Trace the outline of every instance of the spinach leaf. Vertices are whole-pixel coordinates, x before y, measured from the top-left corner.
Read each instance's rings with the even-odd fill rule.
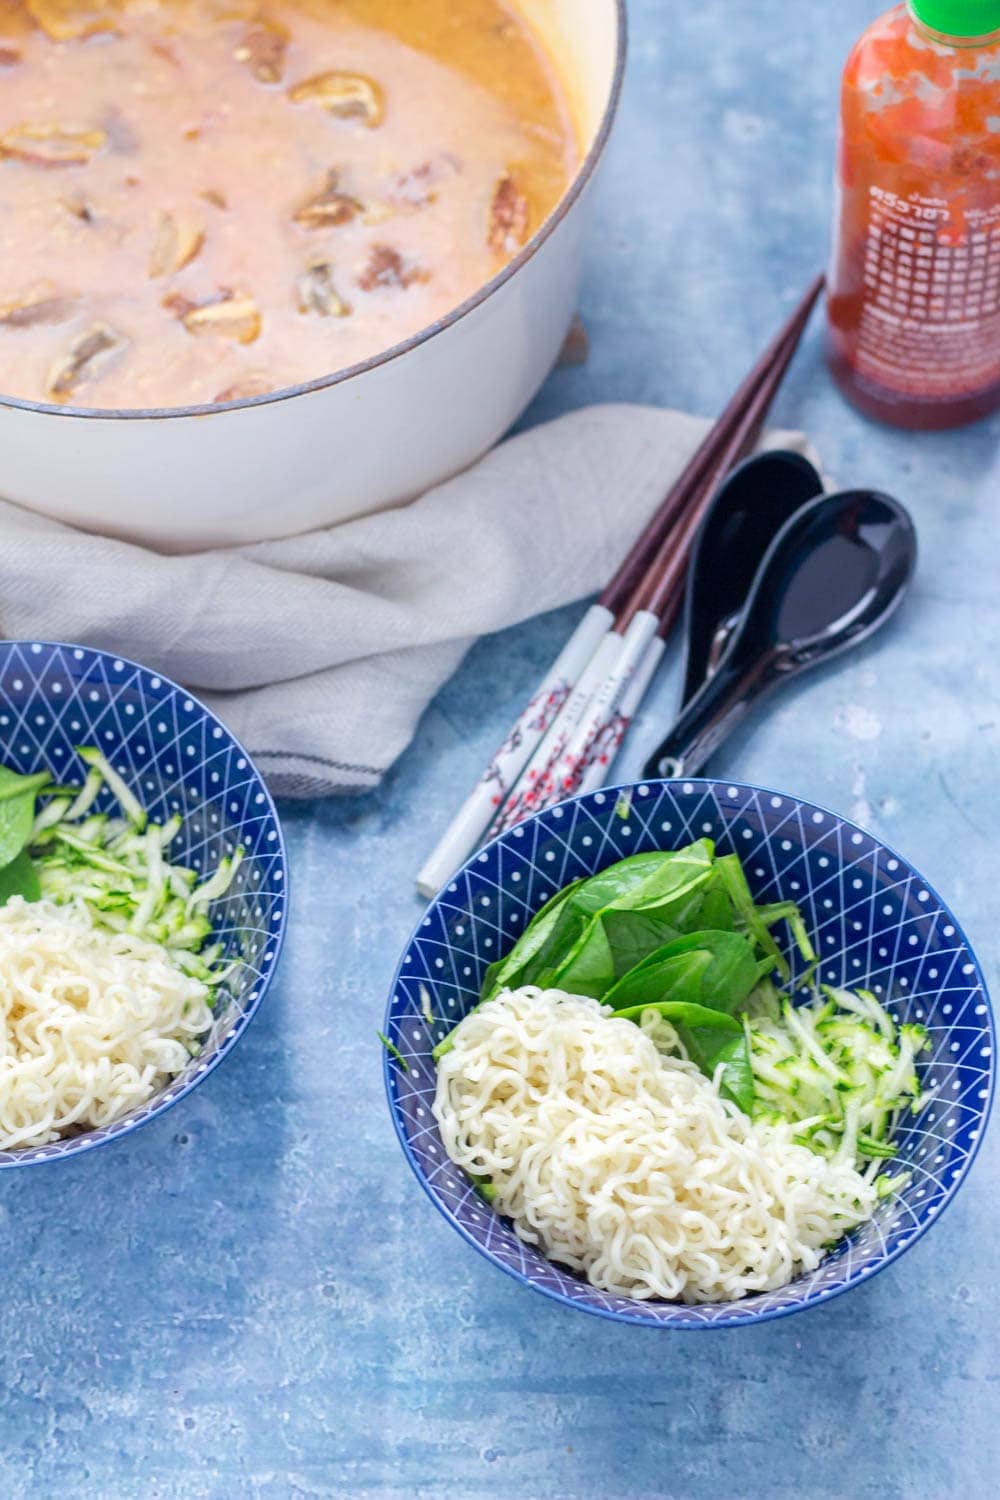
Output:
[[[724,881],[714,869],[712,878],[698,894],[699,898],[698,908],[693,920],[683,927],[683,931],[702,930],[735,931],[734,909]]]
[[[0,870],[0,906],[4,905],[13,895],[22,895],[26,901],[32,902],[40,899],[41,889],[37,873],[30,857],[26,850],[22,850],[16,857]]]
[[[600,916],[594,916],[562,962],[545,976],[544,982],[569,993],[601,998],[614,982],[615,969],[612,951]]]
[[[592,919],[576,905],[576,898],[574,894],[561,908],[557,918],[543,945],[522,972],[520,982],[548,986],[552,985],[554,974],[566,960],[568,954],[574,951],[588,929]]]
[[[677,943],[688,943],[710,951],[713,961],[705,973],[702,986],[702,1003],[712,1008],[732,1012],[741,1006],[758,981],[758,968],[751,943],[740,933],[721,931],[704,931],[690,934]]]
[[[707,880],[711,873],[714,856],[713,846],[709,840],[704,839],[683,849],[675,851],[656,851],[631,856],[612,865],[583,882],[574,896],[574,904],[589,916],[610,908],[618,910],[660,907]]]
[[[748,1115],[752,1115],[756,1098],[755,1087],[746,1039],[741,1027],[738,1035],[727,1035],[713,1027],[680,1025],[678,1035],[689,1057],[707,1077],[713,1077],[719,1065],[723,1065],[720,1081],[720,1089]]]
[[[660,865],[650,871],[646,878],[618,897],[611,905],[623,910],[660,909],[708,882],[712,873],[715,849],[709,840],[703,839],[688,847],[660,857]]]
[[[591,915],[605,908],[624,901],[627,896],[674,857],[670,852],[652,851],[625,858],[581,882],[576,894],[576,901],[579,908]]]
[[[37,874],[25,848],[34,823],[36,794],[51,783],[52,778],[47,771],[24,775],[0,765],[0,906],[13,895],[20,894],[30,901],[38,900],[41,894]]]
[[[600,916],[611,948],[614,964],[614,979],[618,979],[657,949],[690,932],[707,928],[732,929],[732,914],[727,899],[723,897],[726,918],[717,922],[703,919],[704,898],[701,886],[666,902],[662,906],[632,910],[607,909]]]
[[[712,1078],[721,1063],[720,1089],[748,1115],[753,1111],[756,1095],[745,1034],[738,1020],[722,1011],[683,1001],[663,1001],[654,1004],[639,1005],[617,1012],[615,1016],[639,1022],[644,1011],[655,1010],[674,1025],[686,1054],[705,1076]]]
[[[35,806],[35,788],[33,784],[7,795],[0,803],[0,867],[6,866],[21,852],[28,840],[34,822]],[[4,777],[0,777],[0,788],[7,790],[11,784]],[[7,772],[7,777],[16,774]]]
[[[531,978],[522,975],[522,981],[558,986],[568,991],[601,998],[634,959],[638,928],[632,927],[626,940],[630,952],[618,957],[609,930],[609,917],[638,912],[655,913],[659,928],[651,934],[653,943],[666,924],[676,929],[675,915],[684,906],[686,920],[694,912],[693,893],[710,879],[714,854],[710,841],[704,840],[680,851],[635,855],[582,882],[564,907],[547,945]]]
[[[485,970],[480,990],[480,1001],[490,998],[495,991],[498,984],[502,983],[501,977],[506,960],[497,960]]]
[[[706,947],[677,950],[673,943],[656,952],[626,975],[607,992],[603,1000],[617,1011],[626,1008],[645,1008],[667,1002],[702,1005],[703,982],[706,972],[712,965],[713,955]],[[721,1012],[724,1007],[713,1007]]]
[[[0,765],[0,802],[38,791],[47,786],[52,781],[48,772],[42,772],[29,775],[22,775]]]
[[[523,977],[523,972],[531,961],[539,955],[548,943],[563,908],[583,882],[578,880],[557,892],[534,917],[506,957],[489,966],[486,972],[481,990],[481,999],[490,998],[502,988],[526,984],[534,981]]]
[[[635,1005],[614,1012],[614,1018],[639,1022],[643,1014],[649,1011],[655,1011],[677,1027],[684,1025],[694,1028],[705,1028],[730,1036],[740,1033],[742,1029],[739,1021],[731,1015],[693,1002],[669,1000]]]
[[[741,934],[723,931],[703,931],[687,934],[660,948],[622,977],[603,998],[617,1010],[644,1001],[682,1000],[730,1013],[744,1002],[758,980],[758,966],[750,942]],[[697,956],[698,964],[689,962]]]
[[[601,919],[613,958],[615,979],[620,978],[652,952],[679,937],[688,930],[686,902],[669,904],[664,910],[620,911],[610,909],[602,914]],[[697,897],[690,903],[697,906]]]

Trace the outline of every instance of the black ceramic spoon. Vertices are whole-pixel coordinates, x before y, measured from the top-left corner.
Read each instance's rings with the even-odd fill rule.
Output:
[[[908,513],[896,500],[874,491],[856,490],[821,497],[807,504],[785,524],[765,555],[740,618],[714,674],[682,711],[681,717],[645,767],[645,777],[693,775],[748,712],[752,702],[778,684],[860,642],[878,628],[900,603],[916,564],[916,537]]]
[[[683,632],[688,646],[681,703],[688,704],[714,670],[744,606],[765,553],[786,521],[801,507],[824,491],[818,470],[802,455],[789,450],[775,450],[752,456],[737,467],[718,490],[693,545],[688,573]]]

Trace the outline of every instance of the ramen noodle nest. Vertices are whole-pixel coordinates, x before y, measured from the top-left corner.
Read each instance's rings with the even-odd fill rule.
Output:
[[[690,1063],[660,1054],[651,1036],[628,1020],[613,1018],[596,1000],[528,987],[506,992],[478,1007],[461,1022],[439,1064],[434,1112],[449,1158],[474,1178],[491,1182],[493,1208],[510,1218],[519,1238],[611,1294],[688,1302],[726,1301],[783,1286],[799,1273],[816,1268],[830,1245],[873,1214],[877,1190],[848,1163],[831,1161],[794,1142],[792,1124],[754,1124]]]

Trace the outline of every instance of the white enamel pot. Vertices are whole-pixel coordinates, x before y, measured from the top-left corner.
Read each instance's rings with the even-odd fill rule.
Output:
[[[115,412],[34,403],[0,396],[0,496],[80,527],[146,543],[166,551],[185,551],[296,534],[399,503],[459,471],[489,449],[525,409],[554,363],[574,313],[592,186],[616,111],[625,59],[625,0],[519,0],[557,59],[588,146],[585,159],[562,203],[515,260],[468,301],[411,339],[358,366],[270,395],[219,406]]]

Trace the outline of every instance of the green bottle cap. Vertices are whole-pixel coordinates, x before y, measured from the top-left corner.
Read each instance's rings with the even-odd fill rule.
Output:
[[[965,37],[975,37],[986,36],[1000,29],[1000,0],[910,0],[910,8],[915,17],[930,29],[948,36]]]

